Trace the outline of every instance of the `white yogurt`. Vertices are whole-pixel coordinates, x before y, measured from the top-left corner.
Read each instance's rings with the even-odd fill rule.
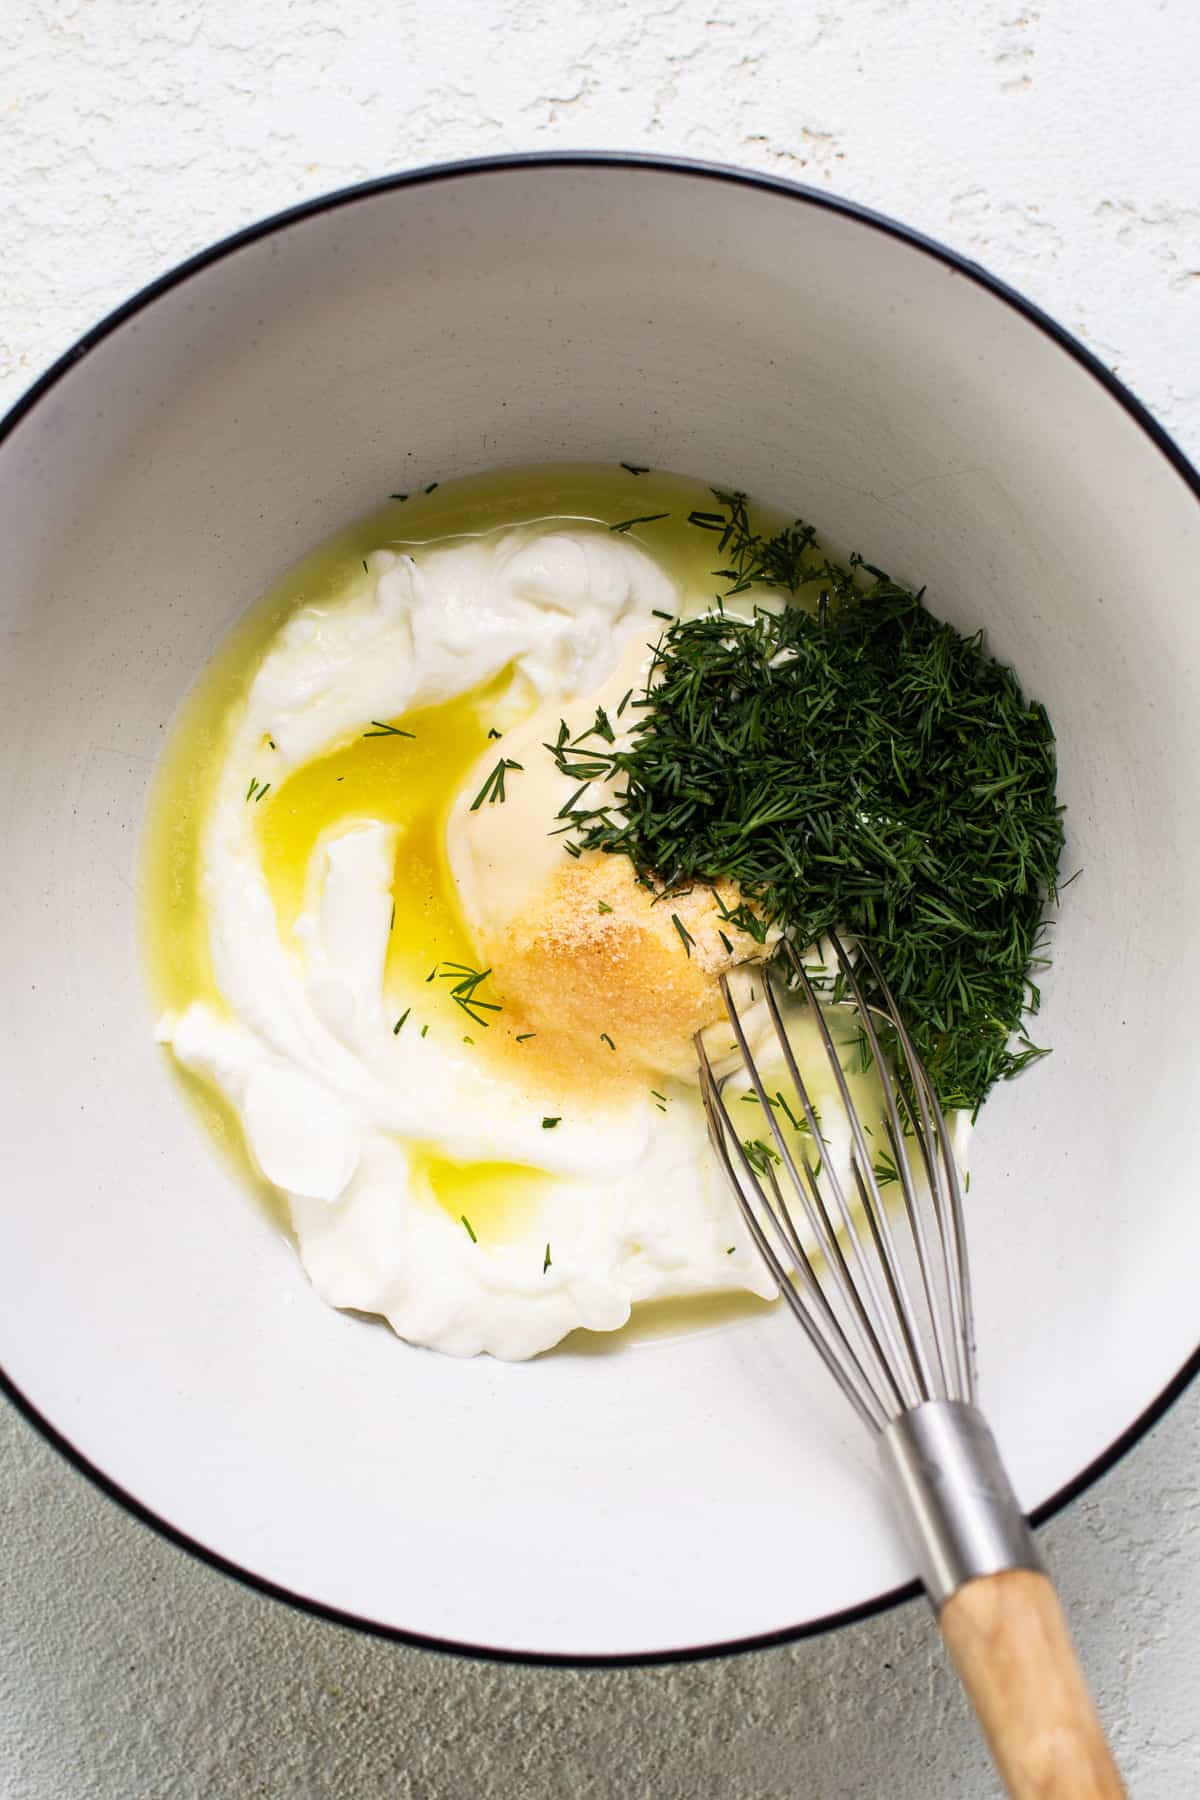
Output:
[[[766,1297],[774,1291],[747,1239],[708,1146],[697,1095],[675,1085],[664,1103],[641,1091],[617,1105],[565,1107],[554,1129],[543,1127],[546,1104],[526,1079],[453,1036],[393,1031],[396,996],[384,992],[397,828],[366,819],[316,847],[303,915],[286,942],[262,863],[248,785],[261,769],[264,737],[273,739],[272,781],[359,734],[369,720],[388,720],[466,692],[511,666],[537,702],[562,706],[596,697],[660,630],[652,612],[678,609],[676,585],[636,544],[598,528],[567,530],[527,528],[444,544],[409,556],[381,549],[337,602],[296,612],[271,645],[231,726],[203,844],[203,889],[222,1011],[200,1001],[161,1019],[158,1034],[185,1067],[212,1081],[238,1113],[253,1163],[287,1199],[306,1271],[329,1303],[383,1315],[405,1339],[459,1355],[529,1358],[578,1326],[610,1331],[625,1323],[635,1302],[741,1288]],[[428,1153],[455,1161],[527,1165],[548,1175],[503,1241],[477,1240],[430,1196],[420,1170]],[[496,808],[486,827],[512,834],[510,861],[520,870],[526,833],[544,865],[544,834],[531,780],[521,809]],[[539,781],[558,781],[548,757]]]

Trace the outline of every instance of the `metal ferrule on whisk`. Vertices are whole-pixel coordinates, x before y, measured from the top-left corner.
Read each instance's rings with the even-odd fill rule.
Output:
[[[987,1421],[974,1405],[957,1401],[932,1400],[895,1417],[878,1437],[878,1454],[897,1500],[908,1541],[932,1605],[937,1611],[967,1581],[1013,1568],[1040,1570],[1042,1565],[1032,1533],[1021,1510]]]

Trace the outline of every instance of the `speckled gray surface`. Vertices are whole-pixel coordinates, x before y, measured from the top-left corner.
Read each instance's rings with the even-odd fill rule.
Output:
[[[1193,98],[1200,47],[1200,14],[1175,0],[1112,0],[1101,18],[1087,0],[968,0],[953,11],[938,0],[571,1],[389,6],[335,0],[17,0],[1,13],[0,402],[7,403],[98,314],[183,255],[252,218],[328,187],[415,162],[511,148],[631,147],[733,160],[835,189],[894,213],[976,256],[1057,313],[1141,394],[1194,457],[1200,454],[1200,147]],[[421,1800],[473,1796],[870,1800],[972,1800],[998,1792],[924,1609],[916,1604],[826,1638],[739,1658],[646,1671],[541,1671],[453,1661],[357,1637],[259,1598],[205,1569],[124,1516],[6,1411],[0,1518],[0,1794],[7,1800],[233,1800],[245,1796]],[[1200,1394],[1190,1393],[1129,1458],[1043,1533],[1117,1746],[1140,1800],[1180,1800],[1200,1785]]]

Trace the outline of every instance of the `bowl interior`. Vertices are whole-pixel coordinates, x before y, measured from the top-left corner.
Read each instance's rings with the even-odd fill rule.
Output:
[[[678,167],[539,163],[448,172],[345,198],[238,244],[165,286],[63,369],[0,441],[0,528],[7,551],[0,657],[0,806],[7,856],[0,898],[0,1047],[8,1153],[0,1284],[0,1361],[14,1385],[93,1466],[197,1544],[297,1596],[412,1634],[529,1654],[629,1655],[705,1646],[798,1627],[871,1600],[912,1577],[863,1437],[787,1317],[514,1367],[424,1354],[315,1300],[292,1254],[207,1145],[164,1068],[139,971],[134,894],[140,821],[153,763],[178,702],[232,621],[299,554],[394,489],[504,463],[625,459],[712,477],[793,509],[929,594],[935,611],[987,636],[1057,723],[1073,885],[1064,896],[1040,1029],[1055,1054],[986,1104],[977,1135],[969,1211],[985,1400],[1025,1504],[1038,1506],[1108,1449],[1193,1353],[1200,1214],[1188,1193],[1200,952],[1188,915],[1197,874],[1196,715],[1200,509],[1186,479],[1091,369],[990,288],[903,237],[792,191]]]

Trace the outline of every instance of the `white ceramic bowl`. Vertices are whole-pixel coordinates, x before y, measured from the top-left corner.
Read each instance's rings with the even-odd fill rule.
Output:
[[[0,440],[0,538],[5,550],[0,677],[0,812],[5,836],[0,959],[4,1151],[0,1356],[14,1398],[79,1465],[177,1540],[276,1593],[390,1633],[503,1654],[596,1658],[682,1653],[806,1631],[892,1599],[912,1581],[865,1441],[787,1317],[599,1355],[558,1354],[525,1366],[441,1359],[317,1302],[291,1253],[220,1164],[176,1092],[153,1040],[135,933],[136,848],[148,779],[179,699],[237,614],[297,555],[398,487],[512,461],[624,458],[746,485],[915,583],[961,628],[980,624],[1056,720],[1073,867],[1041,1029],[1055,1055],[986,1105],[970,1201],[985,1397],[1024,1503],[1043,1515],[1128,1445],[1196,1367],[1200,1214],[1192,1190],[1200,947],[1196,930],[1200,523],[1197,477],[1127,393],[1052,323],[980,271],[896,226],[823,195],[730,171],[638,159],[566,157],[438,168],[335,195],[255,227],[176,270],[100,325],[16,407]]]

